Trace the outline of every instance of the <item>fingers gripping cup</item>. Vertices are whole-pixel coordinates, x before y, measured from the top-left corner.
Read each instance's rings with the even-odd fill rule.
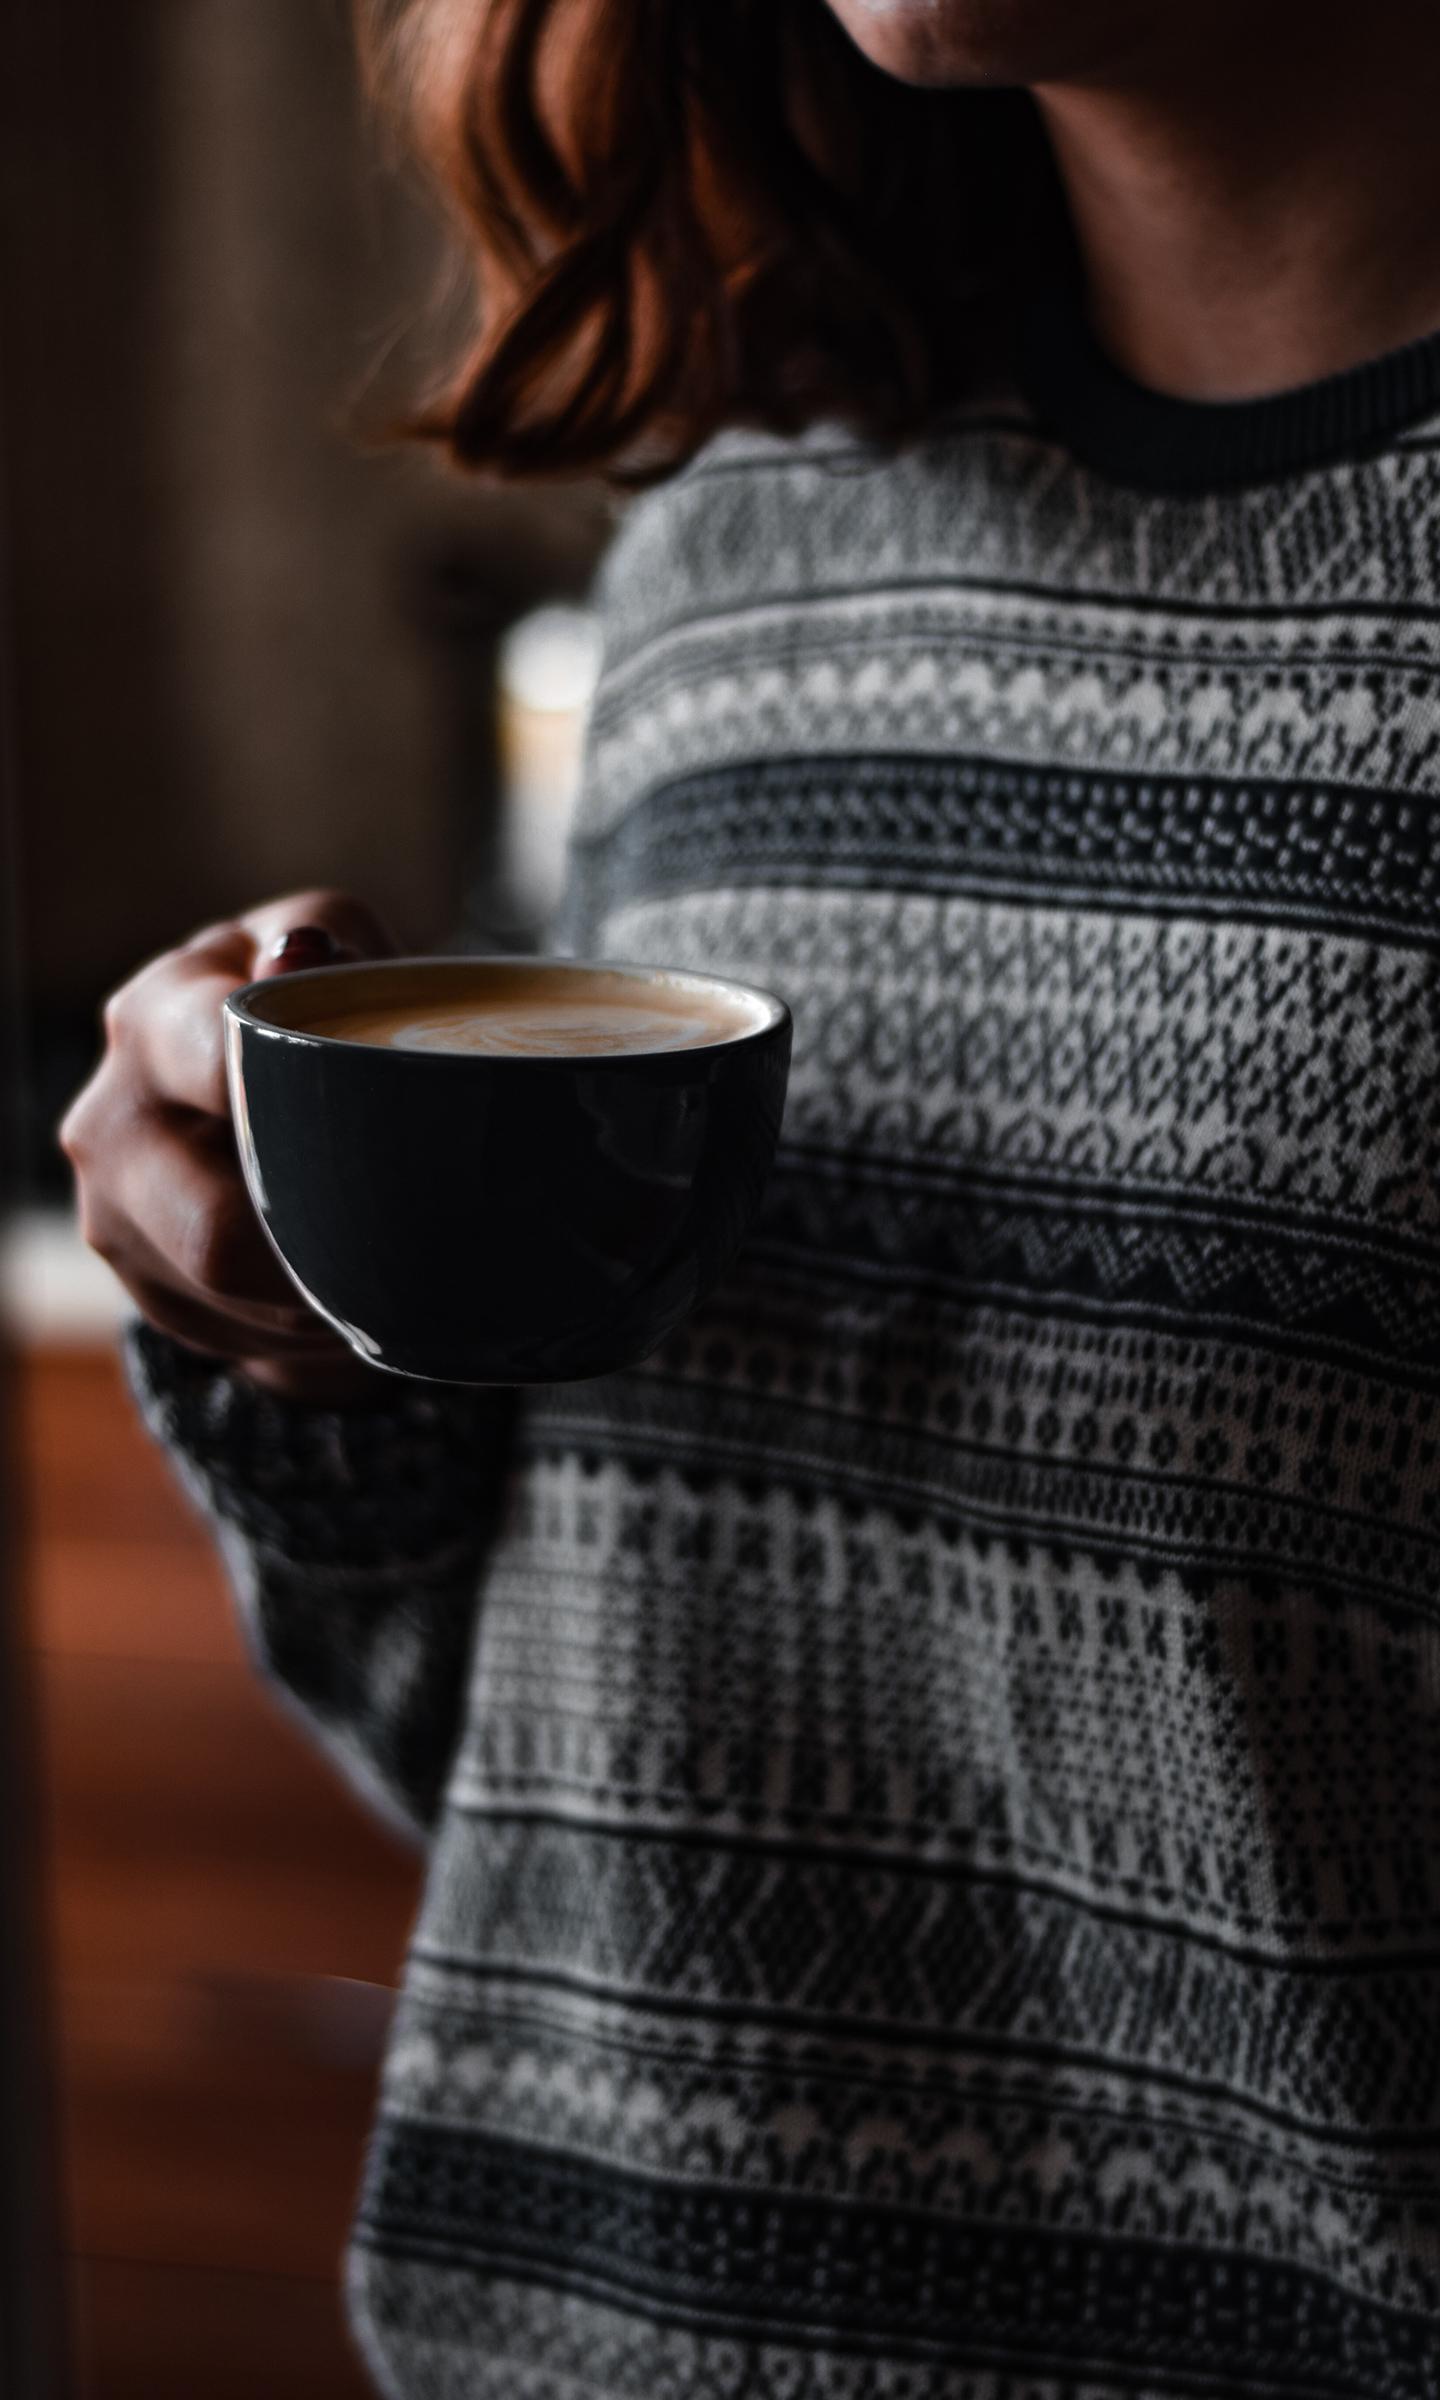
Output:
[[[304,1296],[370,1363],[397,1373],[447,1382],[513,1384],[594,1377],[647,1355],[722,1276],[758,1208],[778,1140],[789,1066],[792,1022],[783,1002],[744,985],[688,972],[563,962],[404,959],[297,970],[241,989],[224,1004],[231,1101],[247,1188],[276,1252]]]

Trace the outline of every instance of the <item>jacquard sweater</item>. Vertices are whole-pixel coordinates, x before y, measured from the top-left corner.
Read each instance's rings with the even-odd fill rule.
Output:
[[[131,1348],[143,1404],[217,1525],[261,1660],[376,1797],[423,1832],[428,1866],[359,2212],[349,2290],[374,2377],[397,2400],[1432,2399],[1440,2380],[1440,339],[1284,401],[1198,409],[1140,394],[1058,316],[1037,330],[1023,402],[958,412],[894,455],[828,424],[794,440],[732,432],[627,516],[603,576],[607,634],[563,938],[575,951],[717,969],[782,991],[797,1022],[787,1126],[765,1209],[725,1288],[642,1368],[522,1398],[415,1390],[355,1417],[279,1405],[141,1330]]]

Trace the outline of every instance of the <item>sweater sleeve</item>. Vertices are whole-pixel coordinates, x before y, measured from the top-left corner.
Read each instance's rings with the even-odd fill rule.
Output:
[[[277,1398],[140,1322],[125,1335],[125,1366],[142,1415],[215,1532],[256,1661],[348,1775],[391,1822],[422,1837],[433,1822],[460,1728],[482,1565],[501,1503],[514,1394],[398,1384],[394,1396],[364,1410],[330,1410]]]

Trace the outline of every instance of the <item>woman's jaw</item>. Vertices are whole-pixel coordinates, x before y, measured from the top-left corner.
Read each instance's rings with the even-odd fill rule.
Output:
[[[1174,26],[1177,0],[826,0],[833,13],[871,63],[900,80],[931,87],[1029,85],[1102,76],[1144,51],[1157,34]]]

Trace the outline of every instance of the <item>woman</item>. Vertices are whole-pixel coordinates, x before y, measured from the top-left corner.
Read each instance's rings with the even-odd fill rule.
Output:
[[[262,1657],[346,1764],[427,1841],[428,1871],[360,2211],[350,2289],[375,2378],[391,2394],[947,2400],[1289,2393],[1415,2400],[1440,2388],[1440,922],[1440,258],[1431,95],[1440,21],[1399,5],[1182,9],[1169,0],[498,1],[391,9],[382,54],[475,238],[488,302],[483,338],[425,427],[466,466],[669,478],[632,507],[606,569],[607,644],[562,940],[576,951],[707,966],[782,989],[798,1019],[787,1134],[764,1217],[723,1294],[640,1371],[524,1398],[378,1389],[276,1281],[236,1184],[220,1069],[217,1002],[250,974],[385,941],[358,903],[310,893],[205,932],[118,995],[105,1061],[67,1126],[88,1228],[144,1312],[130,1349],[141,1404],[214,1519]]]

